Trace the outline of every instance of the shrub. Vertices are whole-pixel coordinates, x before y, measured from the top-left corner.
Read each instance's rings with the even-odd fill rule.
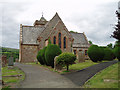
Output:
[[[61,50],[57,45],[53,44],[49,44],[46,49],[45,54],[45,59],[47,63],[47,65],[53,66],[51,67],[54,68],[54,60],[55,56],[57,56],[63,52]]]
[[[112,49],[108,48],[104,48],[104,60],[111,60],[115,59],[115,56]]]
[[[49,38],[48,40],[48,44],[51,44],[51,40]]]
[[[44,65],[45,64],[44,61],[43,56],[42,58],[43,50],[42,48],[38,53],[37,56],[37,60],[41,63],[39,64]]]
[[[97,45],[91,45],[88,49],[88,55],[93,62],[102,61],[104,56],[104,52],[102,47],[98,47]]]
[[[120,61],[120,41],[117,41],[114,49],[114,53],[118,60]]]
[[[45,65],[47,65],[47,63],[45,59],[45,52],[47,47],[44,47],[42,50],[42,54],[41,52],[42,56],[42,60],[43,60]]]
[[[56,59],[56,63],[64,66],[64,65],[67,66],[67,72],[69,69],[69,65],[73,64],[76,59],[76,56],[74,54],[67,52],[60,54]]]

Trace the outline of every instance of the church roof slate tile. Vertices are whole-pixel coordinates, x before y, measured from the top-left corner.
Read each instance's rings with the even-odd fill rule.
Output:
[[[73,32],[69,33],[72,35],[74,39],[73,43],[73,47],[89,47],[89,44],[84,34],[85,33],[71,33]]]
[[[23,28],[23,34],[22,32],[23,36],[22,34],[23,38],[22,36],[23,40],[22,39],[23,43],[24,44],[37,44],[37,39],[39,35],[44,29],[44,27],[24,27],[23,25],[22,30]]]

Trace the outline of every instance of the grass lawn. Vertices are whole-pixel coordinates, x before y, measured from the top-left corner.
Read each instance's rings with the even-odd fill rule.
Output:
[[[75,72],[75,71],[83,69],[93,65],[98,64],[98,63],[93,62],[90,60],[86,60],[85,62],[81,62],[79,63],[76,59],[75,63],[76,61],[76,64],[73,64],[69,66],[69,71],[66,71],[66,67],[63,67],[63,70],[59,71],[55,71],[54,68],[52,68],[49,66],[38,64],[36,65],[40,65],[42,68],[52,71],[57,72],[61,74],[66,74],[71,72]],[[28,64],[32,64],[32,65],[37,63],[25,63]]]
[[[82,87],[85,88],[118,88],[118,63],[116,64],[114,64],[105,69],[98,73],[89,80],[88,79],[88,83],[87,81],[86,84]]]
[[[3,67],[2,70],[2,80],[4,81],[5,85],[4,84],[3,88],[8,87],[13,87],[19,83],[20,81],[24,80],[25,76],[24,72],[21,71],[18,67],[14,67],[11,69],[10,69],[7,67]],[[23,75],[21,76],[17,77],[19,76],[15,77],[11,77],[14,75]],[[8,77],[5,77],[6,76]]]
[[[80,70],[87,67],[97,64],[99,64],[91,61],[92,60],[87,60],[84,62],[78,63],[70,65],[69,68],[71,70]]]
[[[85,60],[85,62],[80,62],[80,63],[76,61],[76,64],[73,64],[69,66],[69,71],[66,71],[66,67],[64,67],[64,69],[59,73],[61,74],[65,74],[78,71],[79,70],[81,70],[85,68],[89,67],[93,65],[98,64],[98,63],[93,62],[90,60]]]

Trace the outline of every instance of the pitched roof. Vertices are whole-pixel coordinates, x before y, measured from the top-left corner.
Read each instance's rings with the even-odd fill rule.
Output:
[[[49,26],[51,25],[48,25],[49,29],[50,29],[48,35],[46,37],[47,40],[48,38],[54,30],[52,29],[56,28],[56,27],[59,23],[59,22],[63,23],[61,24],[64,25],[66,29],[64,29],[67,33],[68,31],[68,35],[72,38],[70,39],[73,39],[72,35],[70,33],[67,29],[63,22],[59,16],[57,12],[54,17],[50,20],[48,24],[51,23],[53,23],[52,26],[51,30]],[[54,22],[55,22],[55,23],[54,24]],[[45,30],[44,29],[44,31],[45,31]]]
[[[44,29],[44,27],[40,27],[28,26],[23,26],[22,29],[23,30],[22,33],[23,34],[22,37],[23,35],[22,39],[22,43],[25,44],[37,44],[37,39],[39,35]]]
[[[49,38],[47,37],[49,35],[51,31],[57,23],[60,19],[61,20],[58,14],[56,13],[54,17],[49,21],[46,23],[45,28],[39,36],[46,36],[46,37],[43,38],[45,39]]]
[[[85,33],[71,33],[73,32],[69,33],[72,35],[74,39],[73,43],[73,47],[89,47],[89,44],[85,35],[83,34]]]

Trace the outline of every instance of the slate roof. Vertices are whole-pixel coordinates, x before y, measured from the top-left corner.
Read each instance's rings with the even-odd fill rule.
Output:
[[[58,14],[56,13],[54,17],[49,21],[46,23],[45,28],[41,34],[40,36],[42,36],[45,38],[43,39],[48,39],[48,37],[47,37],[50,33],[53,29],[54,27],[57,23],[57,22],[61,20]],[[45,37],[43,36],[47,36]]]
[[[35,45],[40,43],[37,42],[37,38],[40,36],[43,36],[45,41],[45,39],[47,39],[50,33],[55,26],[59,21],[62,21],[58,14],[56,13],[54,17],[49,21],[46,21],[46,19],[42,17],[41,18],[39,21],[40,22],[41,21],[45,22],[44,21],[46,22],[45,25],[41,26],[22,26],[22,44],[34,44]],[[89,47],[89,45],[85,35],[83,34],[85,33],[69,33],[72,38],[74,38],[73,47]]]
[[[85,33],[69,33],[73,36],[74,40],[73,43],[73,47],[89,47],[89,44],[87,40],[85,35],[83,34]]]
[[[23,30],[22,33],[23,31],[22,35],[23,33],[22,37],[23,35],[22,39],[22,43],[25,44],[37,44],[37,39],[40,34],[44,29],[44,27],[39,27],[27,26],[23,26],[22,29]]]

